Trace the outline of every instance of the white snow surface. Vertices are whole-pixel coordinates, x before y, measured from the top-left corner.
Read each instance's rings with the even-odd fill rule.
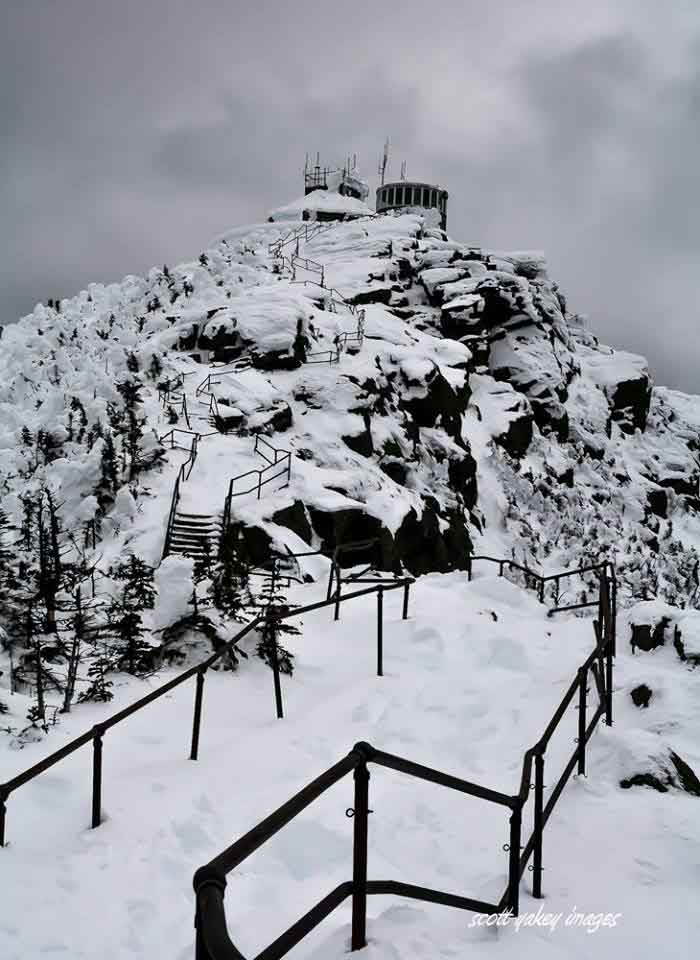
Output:
[[[86,748],[17,792],[8,805],[9,846],[2,851],[3,897],[0,943],[5,960],[58,956],[110,958],[193,955],[191,873],[363,739],[382,749],[506,792],[516,792],[524,749],[536,741],[592,642],[591,622],[583,619],[549,620],[533,594],[484,571],[469,585],[461,574],[429,575],[415,583],[408,622],[400,620],[400,592],[386,595],[385,677],[375,677],[375,608],[369,598],[350,602],[335,625],[328,609],[303,617],[303,635],[294,641],[298,672],[284,683],[286,719],[274,720],[271,673],[258,662],[237,674],[208,674],[199,762],[187,762],[193,688],[188,684],[107,733],[104,751],[104,822],[98,830],[88,830],[90,754]],[[644,712],[646,730],[624,692],[640,677],[667,680],[661,696],[684,723],[699,722],[700,709],[693,683],[662,650],[651,666],[622,651],[617,661],[615,727],[600,727],[589,745],[588,778],[570,782],[545,832],[544,909],[550,913],[618,913],[618,925],[591,935],[584,929],[483,929],[472,925],[472,914],[381,898],[369,898],[369,956],[422,958],[478,952],[493,957],[635,956],[650,957],[664,944],[672,943],[675,956],[687,957],[700,929],[694,904],[700,834],[695,797],[620,790],[617,782],[648,739],[658,741],[658,716],[670,716],[661,703]],[[369,877],[397,879],[488,900],[500,897],[506,880],[507,815],[504,809],[378,768],[371,768]],[[351,876],[352,825],[343,812],[352,804],[352,780],[347,777],[246,861],[230,878],[226,897],[230,934],[245,956],[253,956],[332,887]],[[99,718],[100,708],[85,705],[67,718],[54,739],[2,755],[3,777],[22,769]],[[347,949],[349,908],[343,907],[293,952],[298,957],[343,957]],[[547,753],[547,782],[551,785],[573,748],[577,714],[571,708]],[[148,683],[131,681],[121,686],[113,710],[148,689]],[[676,746],[690,760],[700,760],[697,742],[676,732]],[[536,911],[527,873],[522,885],[522,912]],[[299,587],[295,600],[310,601],[320,588]]]
[[[245,354],[292,356],[297,336],[306,337],[309,351],[331,351],[339,334],[357,328],[348,309],[328,310],[328,291],[279,273],[267,249],[290,225],[263,222],[227,231],[199,260],[107,285],[93,284],[56,310],[42,305],[4,332],[0,360],[0,504],[17,523],[23,495],[48,485],[60,503],[65,524],[79,533],[94,514],[103,440],[79,440],[74,398],[81,402],[89,429],[108,422],[132,351],[141,369],[146,469],[132,485],[125,480],[104,520],[97,552],[102,570],[132,550],[157,568],[158,602],[147,624],[157,631],[185,612],[192,562],[179,556],[160,561],[173,484],[187,451],[158,443],[171,427],[146,370],[157,356],[165,379],[182,375],[194,430],[213,432],[195,387],[210,373],[222,412],[256,429],[288,405],[292,426],[268,432],[274,445],[293,454],[290,486],[234,498],[233,517],[261,527],[278,543],[299,551],[310,547],[271,515],[299,499],[308,509],[360,508],[395,533],[411,508],[420,516],[427,498],[467,516],[475,552],[516,557],[547,573],[606,556],[618,566],[621,610],[613,729],[600,728],[590,743],[588,777],[569,783],[545,832],[544,909],[564,915],[558,930],[473,927],[469,913],[377,898],[370,901],[368,958],[484,956],[535,958],[692,956],[698,942],[699,799],[676,790],[620,789],[620,779],[655,768],[671,748],[700,772],[698,674],[667,642],[650,653],[629,653],[629,625],[671,618],[689,656],[700,656],[697,569],[700,521],[690,488],[697,488],[700,400],[651,384],[645,359],[606,347],[569,315],[539,253],[492,254],[446,239],[415,214],[342,222],[302,245],[301,255],[325,264],[327,286],[366,303],[365,340],[359,353],[343,352],[338,363],[227,374],[221,366],[194,362],[186,345],[198,332],[233,343]],[[111,731],[105,737],[104,825],[89,831],[90,756],[85,748],[9,797],[7,849],[0,850],[0,958],[192,957],[192,872],[346,752],[358,739],[500,790],[515,790],[523,750],[537,739],[593,640],[588,618],[549,620],[531,594],[480,571],[471,586],[459,572],[421,577],[414,588],[409,623],[401,623],[399,593],[386,596],[386,677],[374,677],[374,606],[371,600],[351,602],[336,625],[325,610],[305,618],[294,677],[284,682],[287,718],[273,719],[271,673],[253,658],[235,674],[209,673],[200,759],[187,762],[193,690],[188,684]],[[500,895],[505,881],[507,821],[497,809],[376,769],[371,778],[370,877],[410,881],[486,900]],[[351,875],[351,787],[348,779],[264,847],[231,878],[227,898],[230,931],[245,955],[253,956],[324,893]],[[415,459],[399,408],[371,417],[372,455],[356,454],[342,439],[361,435],[371,386],[421,400],[436,369],[465,406],[457,438],[440,419],[422,430]],[[220,515],[230,478],[265,467],[249,435],[202,435],[194,470],[182,487],[182,508]],[[166,669],[149,682],[118,677],[114,704],[77,706],[43,739],[17,751],[10,736],[0,739],[0,783],[172,675]],[[487,364],[468,374],[473,354],[463,343],[442,337],[438,294],[448,306],[486,305],[494,290],[512,307],[519,329],[497,329]],[[348,951],[348,908],[342,908],[291,955],[332,960]],[[479,499],[471,512],[449,480],[448,468],[468,448],[475,460]],[[614,406],[618,385],[649,387],[650,405],[643,431]],[[615,927],[592,934],[563,924],[573,907],[582,912],[622,914]],[[572,747],[576,721],[573,710],[546,763],[549,788]],[[51,432],[60,454],[45,463],[22,441],[22,430]],[[2,689],[3,725],[23,727],[29,699]],[[317,580],[294,594],[300,604],[320,597],[327,563],[316,559],[303,565]],[[510,430],[525,423],[533,434],[525,454],[512,456],[504,445]],[[402,485],[382,471],[388,449],[398,448],[409,475]],[[654,690],[648,709],[633,707],[629,693],[642,682]],[[648,494],[664,492],[666,516],[650,513]],[[525,874],[521,910],[536,910]]]
[[[297,221],[301,219],[304,211],[308,211],[312,215],[318,212],[330,213],[355,217],[373,216],[374,211],[363,201],[351,196],[342,195],[334,190],[318,189],[285,205],[276,208],[270,212],[270,216],[276,221],[292,220]]]

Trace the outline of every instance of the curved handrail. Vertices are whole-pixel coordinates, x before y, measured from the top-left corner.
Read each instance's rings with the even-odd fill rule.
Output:
[[[518,794],[509,795],[379,750],[367,743],[357,743],[347,754],[223,852],[195,872],[193,880],[196,904],[196,960],[245,960],[228,933],[224,900],[226,875],[348,773],[354,771],[355,803],[347,812],[354,816],[353,880],[340,884],[257,956],[256,960],[278,960],[351,895],[353,902],[351,951],[366,946],[366,895],[391,894],[492,914],[508,909],[517,917],[519,908],[519,884],[530,857],[534,855],[533,895],[541,898],[542,838],[544,827],[576,764],[584,773],[586,744],[604,713],[611,724],[612,664],[614,633],[614,612],[608,575],[613,566],[606,562],[600,585],[601,622],[594,621],[597,645],[581,667],[539,741],[524,753]],[[510,842],[505,847],[508,853],[508,884],[499,902],[494,904],[396,881],[371,881],[367,879],[368,763],[373,763],[510,809]],[[544,805],[544,757],[549,739],[577,691],[579,695],[579,735],[576,749]],[[535,806],[533,830],[525,845],[521,848],[522,812],[530,793],[533,761],[535,765]],[[587,672],[598,660],[602,674],[595,677],[601,703],[588,722],[586,716]],[[603,683],[602,659],[607,659],[607,677]]]

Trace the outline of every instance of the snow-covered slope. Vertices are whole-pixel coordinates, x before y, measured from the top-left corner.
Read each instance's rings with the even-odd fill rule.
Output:
[[[506,792],[517,790],[523,751],[538,739],[571,676],[593,645],[590,620],[549,620],[534,595],[485,572],[468,585],[460,574],[425,576],[414,587],[409,622],[400,620],[400,597],[387,598],[384,678],[375,677],[374,605],[370,599],[349,603],[336,625],[328,609],[306,616],[296,645],[297,671],[284,685],[286,719],[274,720],[271,675],[261,664],[236,675],[208,675],[200,759],[195,765],[186,760],[191,721],[191,687],[183,688],[111,731],[105,739],[104,824],[96,831],[87,830],[89,805],[88,754],[78,753],[13,796],[8,810],[12,844],[2,851],[3,903],[0,938],[6,960],[65,954],[73,959],[192,955],[191,873],[360,740]],[[693,905],[698,843],[697,799],[682,793],[626,792],[617,786],[659,742],[660,726],[674,722],[673,742],[679,751],[698,750],[692,733],[700,719],[695,678],[679,672],[672,651],[660,651],[645,668],[623,647],[617,663],[616,725],[599,728],[590,745],[588,778],[571,782],[545,834],[545,911],[564,914],[559,932],[471,927],[471,915],[371,897],[368,956],[447,956],[477,948],[501,956],[576,956],[593,942],[585,929],[564,928],[569,912],[623,914],[614,930],[599,929],[593,946],[600,957],[651,956],[645,947],[667,941],[658,928],[660,910],[680,957],[700,930]],[[403,880],[488,900],[500,895],[506,879],[507,813],[494,806],[378,769],[371,778],[370,876]],[[344,812],[352,802],[352,783],[346,778],[255,854],[230,878],[227,899],[231,935],[247,957],[257,952],[351,871],[352,827]],[[55,738],[3,757],[3,768],[11,775],[99,718],[100,708],[92,705],[65,720]],[[343,907],[295,951],[299,957],[344,957],[350,916]],[[551,788],[571,749],[578,716],[572,706],[547,753],[547,782]],[[641,718],[627,693],[642,677],[654,687],[656,699]],[[140,692],[132,680],[119,686],[115,709]],[[306,602],[318,595],[318,587],[300,587],[292,598]],[[522,911],[538,910],[524,881]]]
[[[412,623],[392,625],[387,647],[398,656],[396,675],[381,683],[371,677],[371,650],[364,661],[356,639],[370,633],[371,608],[353,610],[338,634],[352,644],[352,657],[328,648],[328,631],[311,616],[294,642],[296,676],[289,682],[289,720],[267,722],[270,675],[256,660],[212,678],[205,770],[179,765],[190,719],[189,693],[153,706],[114,733],[115,756],[106,762],[108,823],[85,833],[86,759],[79,753],[12,798],[12,847],[2,851],[0,869],[21,880],[0,923],[0,943],[9,957],[41,956],[51,948],[70,956],[189,955],[190,871],[361,738],[456,773],[506,787],[592,639],[590,621],[554,624],[515,586],[481,577],[467,588],[462,572],[469,552],[511,556],[547,573],[606,557],[617,566],[621,610],[615,716],[619,719],[593,740],[589,781],[568,787],[567,804],[547,838],[553,910],[620,911],[635,919],[595,938],[596,953],[644,956],[668,941],[648,905],[669,911],[677,936],[697,936],[683,887],[694,882],[700,838],[691,818],[697,799],[679,788],[668,759],[675,752],[697,771],[700,399],[653,385],[644,358],[606,347],[569,310],[540,253],[483,251],[446,238],[417,215],[379,216],[331,226],[283,249],[283,260],[270,249],[289,229],[274,222],[233,229],[193,262],[94,286],[58,307],[45,306],[5,329],[0,351],[0,505],[9,525],[0,531],[0,554],[23,559],[12,586],[0,559],[1,781],[87,728],[112,707],[77,705],[44,737],[35,715],[37,649],[17,634],[17,598],[39,564],[32,552],[38,509],[52,512],[65,568],[75,565],[97,579],[97,602],[119,591],[115,564],[133,554],[155,569],[155,606],[143,612],[152,661],[166,677],[159,633],[189,612],[194,583],[193,561],[174,552],[161,562],[176,479],[191,447],[168,439],[173,426],[198,435],[196,461],[180,483],[178,511],[208,517],[214,525],[227,518],[253,562],[264,562],[271,548],[328,552],[349,539],[378,538],[377,563],[419,576]],[[491,869],[506,836],[414,789],[388,801],[383,863],[393,864],[403,879],[429,883],[423,865],[434,870],[436,886],[476,895],[504,879]],[[299,825],[300,836],[246,877],[237,912],[246,952],[266,941],[267,911],[276,912],[280,929],[329,886],[348,850],[344,797]],[[491,939],[491,932],[468,928],[469,917],[392,906],[376,925],[375,956],[426,956],[478,948],[538,954],[551,943],[552,958],[588,950],[586,932],[569,931],[565,940],[525,930]],[[291,473],[262,487],[236,478],[269,468],[255,447],[256,436],[291,454]],[[66,681],[67,639],[38,655],[49,657],[48,704],[60,705]],[[306,945],[307,955],[341,956],[346,930]],[[144,693],[144,682],[112,674],[117,704]],[[327,575],[327,560],[301,560],[315,597]],[[191,659],[207,652],[208,641],[187,633],[176,655]],[[672,790],[622,789],[619,781],[644,777]],[[89,693],[88,667],[96,667],[87,652],[76,680],[76,693]],[[630,835],[604,873],[621,821]],[[636,707],[630,697],[643,683],[652,691],[648,707]],[[59,605],[75,598],[75,584],[60,584]],[[78,930],[77,910],[96,918]],[[8,691],[19,661],[24,681]],[[576,602],[573,587],[559,601]]]

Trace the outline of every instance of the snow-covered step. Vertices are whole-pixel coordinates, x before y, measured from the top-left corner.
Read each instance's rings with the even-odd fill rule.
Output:
[[[198,557],[207,553],[214,554],[219,536],[219,525],[216,517],[210,515],[178,512],[175,516],[170,533],[168,548],[169,552]]]

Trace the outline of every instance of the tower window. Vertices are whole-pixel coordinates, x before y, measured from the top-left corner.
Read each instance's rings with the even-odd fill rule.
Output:
[[[429,194],[430,192],[428,188],[423,188],[423,195],[422,206],[427,207],[429,206]]]
[[[388,196],[388,200],[387,201],[389,206],[393,206],[394,202],[394,187],[389,187],[391,188],[386,188],[387,190]]]

